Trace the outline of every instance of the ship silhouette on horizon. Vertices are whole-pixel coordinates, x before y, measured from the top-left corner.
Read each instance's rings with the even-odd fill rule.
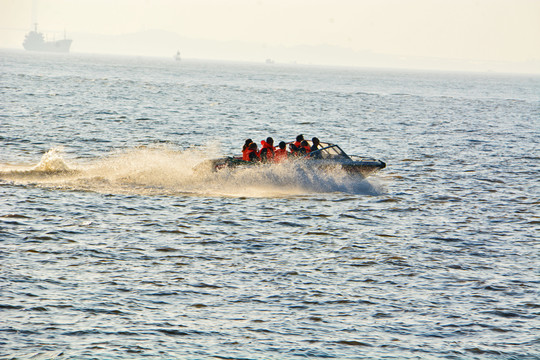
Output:
[[[64,32],[64,39],[60,40],[52,41],[46,41],[43,33],[37,31],[37,22],[34,26],[34,30],[27,33],[23,42],[23,46],[25,50],[32,51],[52,52],[65,53],[69,52],[72,41],[72,39],[67,39]]]

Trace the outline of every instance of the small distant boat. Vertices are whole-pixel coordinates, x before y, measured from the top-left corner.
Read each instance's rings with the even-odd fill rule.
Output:
[[[362,177],[366,177],[386,167],[386,163],[380,160],[368,157],[364,157],[353,155],[347,155],[337,144],[325,143],[320,142],[319,149],[304,155],[296,156],[289,156],[293,161],[296,160],[295,164],[308,166],[319,171],[332,171],[336,169],[340,169],[351,175],[356,175]],[[221,158],[207,160],[195,167],[195,171],[210,171],[214,172],[227,168],[232,169],[241,167],[249,167],[261,165],[261,162],[242,161],[242,156],[230,156]],[[308,140],[308,144],[311,146],[312,142]]]
[[[27,33],[23,42],[23,46],[25,50],[32,51],[52,52],[67,53],[69,52],[72,41],[71,39],[67,39],[64,32],[64,39],[55,41],[46,41],[43,33],[37,31],[37,24],[35,24],[34,30]]]
[[[174,58],[176,61],[180,61],[181,60],[180,51],[177,51],[176,56],[175,54]]]

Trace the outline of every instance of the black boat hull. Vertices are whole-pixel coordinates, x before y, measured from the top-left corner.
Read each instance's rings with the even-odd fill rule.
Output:
[[[310,159],[295,159],[291,161],[299,166],[307,166],[322,171],[344,171],[350,174],[366,177],[386,167],[386,165],[383,161],[372,159],[368,159],[356,161],[337,162],[333,161]],[[226,169],[247,168],[259,166],[264,164],[269,165],[277,165],[279,164],[244,161],[238,158],[232,157],[225,157],[222,158],[207,160],[196,166],[195,171],[201,171],[214,172]]]

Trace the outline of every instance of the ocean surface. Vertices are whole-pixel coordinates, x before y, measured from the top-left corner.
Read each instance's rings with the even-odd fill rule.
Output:
[[[0,359],[540,359],[540,76],[450,73],[219,62],[82,55],[59,55],[0,51]],[[387,168],[363,180],[337,171],[320,173],[297,163],[206,173],[192,168],[206,159],[239,153],[245,138],[291,141],[299,134],[338,144],[348,153],[373,157],[387,162]]]

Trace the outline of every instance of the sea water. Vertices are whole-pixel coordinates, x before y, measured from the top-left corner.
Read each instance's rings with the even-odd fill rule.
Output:
[[[0,357],[23,359],[534,359],[540,358],[539,241],[539,181],[540,77],[524,75],[453,73],[318,67],[280,64],[257,64],[80,55],[54,55],[2,51],[0,61]],[[335,170],[323,173],[295,164],[200,173],[192,169],[206,159],[239,153],[245,138],[291,141],[299,134],[338,144],[348,153],[373,157],[387,162],[387,168],[364,180]]]

